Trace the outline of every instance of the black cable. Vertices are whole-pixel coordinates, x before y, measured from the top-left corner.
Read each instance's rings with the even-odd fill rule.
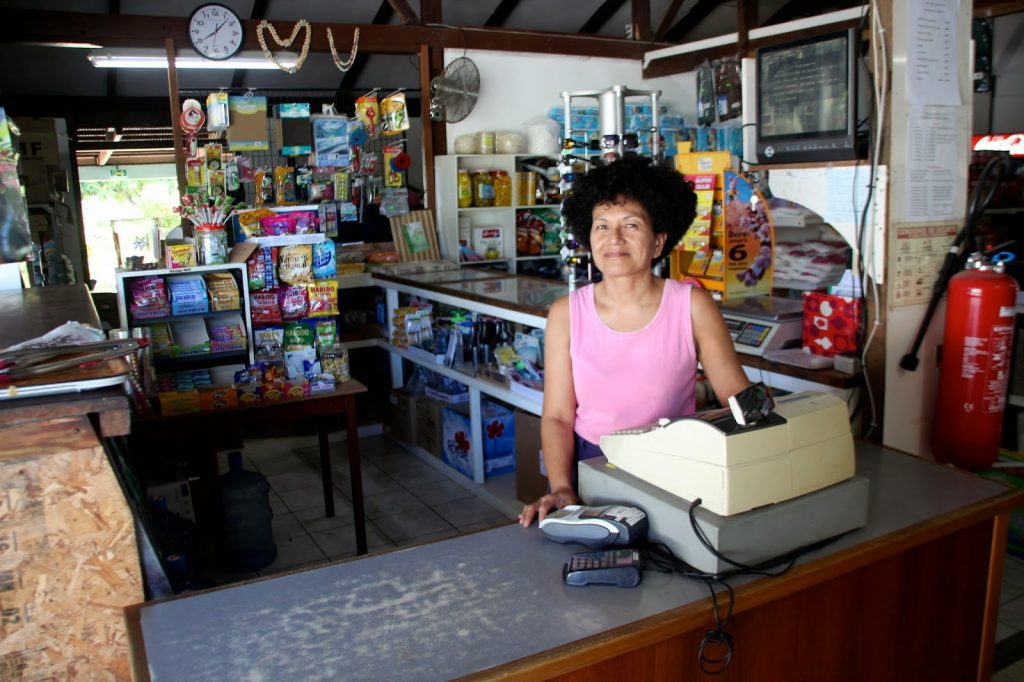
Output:
[[[953,275],[962,268],[968,256],[977,249],[974,231],[977,222],[990,205],[1000,184],[1009,170],[1014,169],[1019,162],[1008,156],[1000,156],[994,158],[987,163],[979,177],[970,197],[967,218],[964,225],[958,233],[945,256],[937,278],[934,284],[925,314],[909,351],[900,361],[900,368],[909,371],[915,371],[919,363],[918,353],[936,309]]]
[[[695,511],[703,501],[699,498],[691,503],[688,511],[692,530],[699,541],[714,556],[735,569],[716,573],[701,571],[674,555],[670,548],[662,542],[648,541],[640,547],[645,569],[666,573],[677,573],[687,578],[702,582],[709,590],[712,604],[714,627],[705,632],[698,649],[698,662],[703,673],[710,675],[722,674],[732,659],[734,639],[725,629],[734,611],[735,599],[734,589],[727,581],[731,578],[743,575],[781,576],[793,567],[797,559],[807,553],[824,547],[841,537],[844,533],[798,547],[783,554],[749,565],[730,558],[714,548],[696,519]],[[723,618],[715,587],[716,583],[725,588],[729,596],[728,608]],[[723,649],[719,656],[711,653]]]

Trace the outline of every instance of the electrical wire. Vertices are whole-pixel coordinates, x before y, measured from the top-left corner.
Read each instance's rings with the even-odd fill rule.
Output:
[[[841,534],[799,547],[777,556],[749,565],[727,556],[715,549],[696,519],[696,509],[701,506],[703,500],[699,498],[691,502],[688,512],[691,528],[701,545],[715,557],[734,568],[714,574],[699,570],[676,556],[666,544],[649,540],[640,549],[645,569],[666,573],[677,573],[684,577],[703,583],[708,589],[710,594],[714,627],[705,632],[698,649],[698,662],[704,674],[715,675],[723,673],[730,663],[734,650],[734,638],[725,629],[733,614],[736,599],[734,588],[727,582],[731,578],[747,575],[778,577],[790,570],[801,556],[829,545],[845,534]],[[722,616],[723,607],[719,603],[720,592],[715,589],[716,584],[720,586],[728,593],[728,603]]]
[[[863,263],[861,292],[865,292],[870,279],[873,309],[873,321],[862,345],[861,356],[861,371],[868,400],[870,419],[864,438],[869,438],[877,427],[878,418],[875,398],[868,373],[868,356],[877,332],[881,325],[881,305],[877,273],[875,269],[875,216],[872,212],[870,228],[865,217],[872,206],[871,199],[877,179],[877,174],[884,136],[888,99],[888,48],[877,0],[871,0],[871,43],[873,68],[878,77],[871,77],[876,114],[874,145],[871,155],[871,169],[869,183],[869,195],[861,215],[861,259]],[[864,317],[865,329],[871,316],[871,309],[865,306]]]

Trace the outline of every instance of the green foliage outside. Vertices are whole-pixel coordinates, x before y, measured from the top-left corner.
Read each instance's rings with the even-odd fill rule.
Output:
[[[95,291],[116,291],[115,273],[118,263],[114,237],[114,224],[135,223],[139,225],[157,225],[160,238],[170,229],[180,224],[180,217],[174,210],[179,204],[176,178],[129,179],[125,177],[80,182],[84,224],[90,276],[96,280]]]

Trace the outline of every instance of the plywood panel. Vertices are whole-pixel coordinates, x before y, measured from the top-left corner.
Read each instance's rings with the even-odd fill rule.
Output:
[[[0,428],[0,620],[0,679],[130,679],[129,654],[122,608],[144,598],[132,514],[88,418],[70,418]]]

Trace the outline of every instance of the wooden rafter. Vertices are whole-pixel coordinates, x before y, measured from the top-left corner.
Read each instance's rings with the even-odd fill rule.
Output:
[[[401,20],[403,24],[407,24],[416,25],[420,24],[420,19],[406,0],[387,0]]]
[[[672,0],[656,30],[654,36],[654,41],[662,41],[672,25],[679,10],[682,5],[684,0]]]
[[[490,27],[501,27],[519,4],[521,0],[501,0],[501,1],[485,22],[483,26]]]
[[[645,41],[649,39],[651,31],[651,25],[650,0],[631,0],[631,26],[630,37],[635,40],[641,41]]]
[[[250,15],[250,20],[259,21],[266,18],[266,12],[269,4],[269,0],[255,0]],[[236,69],[233,73],[231,81],[231,88],[237,88],[243,86],[245,80],[246,70],[240,69]]]
[[[360,48],[352,65],[342,78],[338,86],[334,101],[342,105],[341,109],[348,109],[346,98],[355,85],[364,69],[370,55]],[[375,25],[387,25],[394,13],[394,9],[389,0],[383,0],[371,22]]]
[[[360,28],[360,54],[418,54],[420,45],[429,45],[433,48],[478,49],[532,53],[638,59],[648,50],[668,46],[609,37],[569,34],[550,34],[477,27],[407,26],[336,23],[312,23],[311,52],[329,52],[325,28],[330,27],[335,35],[351,34],[356,27]],[[187,45],[187,17],[124,15],[113,16],[96,13],[9,9],[5,13],[5,21],[0,23],[0,43],[53,42],[90,42],[108,47],[153,48],[169,38],[179,45]],[[256,32],[257,22],[247,19],[244,49],[259,50]]]
[[[116,69],[110,69],[106,79],[106,92],[108,97],[115,97],[117,88],[117,76]],[[108,0],[108,14],[115,15],[120,13],[120,0]]]
[[[748,35],[750,30],[757,27],[758,9],[758,0],[737,0],[737,31],[738,37],[736,49],[737,54],[742,57],[746,55],[748,46]]]
[[[715,9],[721,4],[721,0],[699,0],[678,22],[677,21],[665,35],[665,39],[674,43],[681,42],[683,38]]]
[[[602,4],[582,26],[577,33],[588,35],[597,33],[607,22],[622,6],[626,0],[605,0]]]

